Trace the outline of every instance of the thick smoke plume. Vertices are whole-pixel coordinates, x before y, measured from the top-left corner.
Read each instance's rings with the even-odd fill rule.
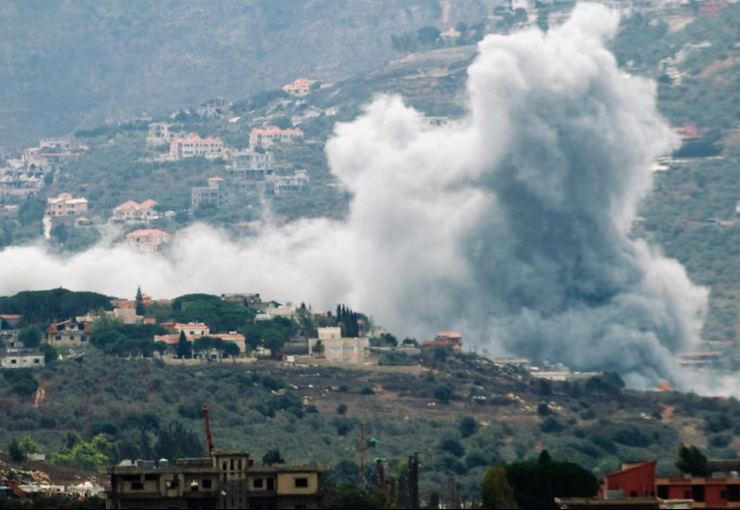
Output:
[[[599,5],[580,4],[565,24],[546,33],[533,28],[510,36],[490,35],[481,42],[478,56],[468,71],[469,116],[443,127],[433,126],[398,97],[380,96],[353,123],[338,124],[326,150],[331,170],[353,194],[349,216],[345,221],[308,220],[266,229],[255,238],[236,244],[217,231],[199,224],[180,233],[167,257],[132,254],[127,249],[98,247],[67,259],[50,256],[38,247],[8,248],[0,256],[0,293],[61,285],[129,296],[137,284],[157,295],[174,295],[189,291],[255,291],[326,307],[342,301],[373,315],[376,321],[401,334],[427,336],[437,328],[460,328],[469,343],[495,352],[525,355],[537,361],[561,361],[581,370],[619,370],[633,386],[646,386],[665,378],[680,383],[673,355],[697,343],[707,292],[691,284],[682,266],[629,234],[639,201],[651,188],[650,162],[675,147],[671,131],[656,109],[654,82],[622,73],[604,43],[616,33],[619,17]]]

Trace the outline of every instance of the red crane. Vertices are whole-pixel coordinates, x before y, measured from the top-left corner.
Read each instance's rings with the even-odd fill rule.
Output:
[[[203,413],[205,428],[206,437],[208,452],[209,456],[212,456],[214,447],[213,442],[210,426],[210,422],[208,412],[208,406],[204,404],[203,409]]]

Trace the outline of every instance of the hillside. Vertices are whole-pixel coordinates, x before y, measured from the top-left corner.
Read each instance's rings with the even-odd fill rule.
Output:
[[[461,481],[464,495],[476,496],[484,467],[495,461],[530,458],[546,447],[555,459],[569,459],[601,473],[617,468],[619,460],[655,457],[670,471],[680,441],[699,445],[715,458],[730,455],[740,447],[740,431],[735,425],[740,417],[740,405],[734,400],[718,400],[674,393],[644,393],[622,390],[607,377],[577,384],[539,382],[511,367],[498,367],[476,356],[425,361],[416,366],[348,369],[313,365],[287,367],[269,360],[248,365],[226,362],[177,367],[150,360],[122,360],[90,351],[79,361],[56,362],[37,374],[44,399],[14,397],[6,375],[0,385],[0,402],[9,411],[0,428],[0,445],[21,434],[30,434],[49,455],[62,449],[71,434],[85,440],[103,432],[111,443],[111,460],[150,456],[175,421],[202,439],[201,405],[209,404],[217,448],[246,448],[256,459],[277,447],[287,462],[358,462],[357,438],[363,425],[368,442],[365,456],[387,458],[392,468],[416,450],[422,458],[421,483],[425,497],[453,475]],[[460,422],[466,415],[475,419],[476,427],[461,429]]]
[[[50,4],[43,2],[5,2],[0,9],[0,57],[6,66],[0,84],[4,92],[0,100],[0,148],[30,143],[42,136],[59,136],[84,125],[93,126],[106,119],[136,118],[145,112],[158,115],[217,96],[238,97],[273,88],[307,73],[325,81],[334,81],[371,69],[398,54],[391,45],[391,36],[427,25],[453,26],[460,21],[473,22],[488,14],[500,2],[477,0],[456,1],[453,9],[443,9],[437,0],[413,0],[400,4],[388,0],[343,2],[316,0],[221,2],[205,4],[191,0],[174,4],[142,1],[120,2],[110,0]]]

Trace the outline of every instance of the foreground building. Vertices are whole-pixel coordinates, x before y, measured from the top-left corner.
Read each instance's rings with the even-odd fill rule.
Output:
[[[47,331],[47,341],[49,345],[56,346],[77,346],[87,344],[91,331],[91,322],[80,318],[76,318],[56,323],[50,325]]]
[[[309,355],[322,355],[327,361],[336,363],[363,364],[367,359],[367,353],[369,345],[369,339],[366,337],[342,337],[341,331],[341,327],[323,327],[317,329],[318,334],[318,338],[308,339],[308,349]]]
[[[62,193],[55,197],[51,197],[47,199],[46,215],[52,217],[59,217],[78,216],[86,213],[88,209],[88,201],[84,198],[76,198],[68,193]]]
[[[725,509],[740,508],[740,460],[713,460],[708,462],[710,476],[693,476],[686,474],[664,477],[657,476],[657,460],[634,463],[623,463],[620,470],[606,475],[602,482],[598,499],[582,498],[561,498],[557,501],[561,508],[682,508],[705,509]]]
[[[148,223],[159,218],[158,213],[155,208],[158,203],[152,199],[148,199],[141,203],[131,200],[129,200],[113,209],[113,214],[109,221],[113,223],[135,224],[142,223]]]
[[[319,466],[299,465],[257,466],[246,452],[215,452],[208,457],[187,459],[180,459],[172,465],[165,458],[158,461],[124,461],[110,470],[111,488],[108,494],[107,508],[185,509],[189,508],[207,509],[278,508],[319,508],[321,500],[321,474],[325,469]]]

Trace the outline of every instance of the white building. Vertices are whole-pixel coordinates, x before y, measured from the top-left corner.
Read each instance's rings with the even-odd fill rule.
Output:
[[[137,203],[136,201],[130,200],[118,206],[113,210],[113,214],[109,221],[113,223],[123,223],[127,224],[148,223],[160,217],[155,208],[157,201],[149,199],[141,203]]]
[[[148,134],[146,140],[147,147],[155,147],[169,144],[171,140],[172,136],[169,123],[150,123],[148,127]]]
[[[0,367],[5,369],[41,367],[45,366],[45,359],[43,354],[35,350],[9,350],[0,360]]]
[[[46,215],[52,217],[56,217],[77,216],[86,213],[88,209],[88,201],[84,198],[76,198],[68,193],[61,193],[56,197],[48,197],[47,202]]]
[[[194,157],[203,157],[207,159],[217,159],[225,156],[225,146],[223,140],[219,137],[208,137],[202,138],[194,132],[186,135],[174,137],[170,142],[170,158],[173,160],[179,160]]]

